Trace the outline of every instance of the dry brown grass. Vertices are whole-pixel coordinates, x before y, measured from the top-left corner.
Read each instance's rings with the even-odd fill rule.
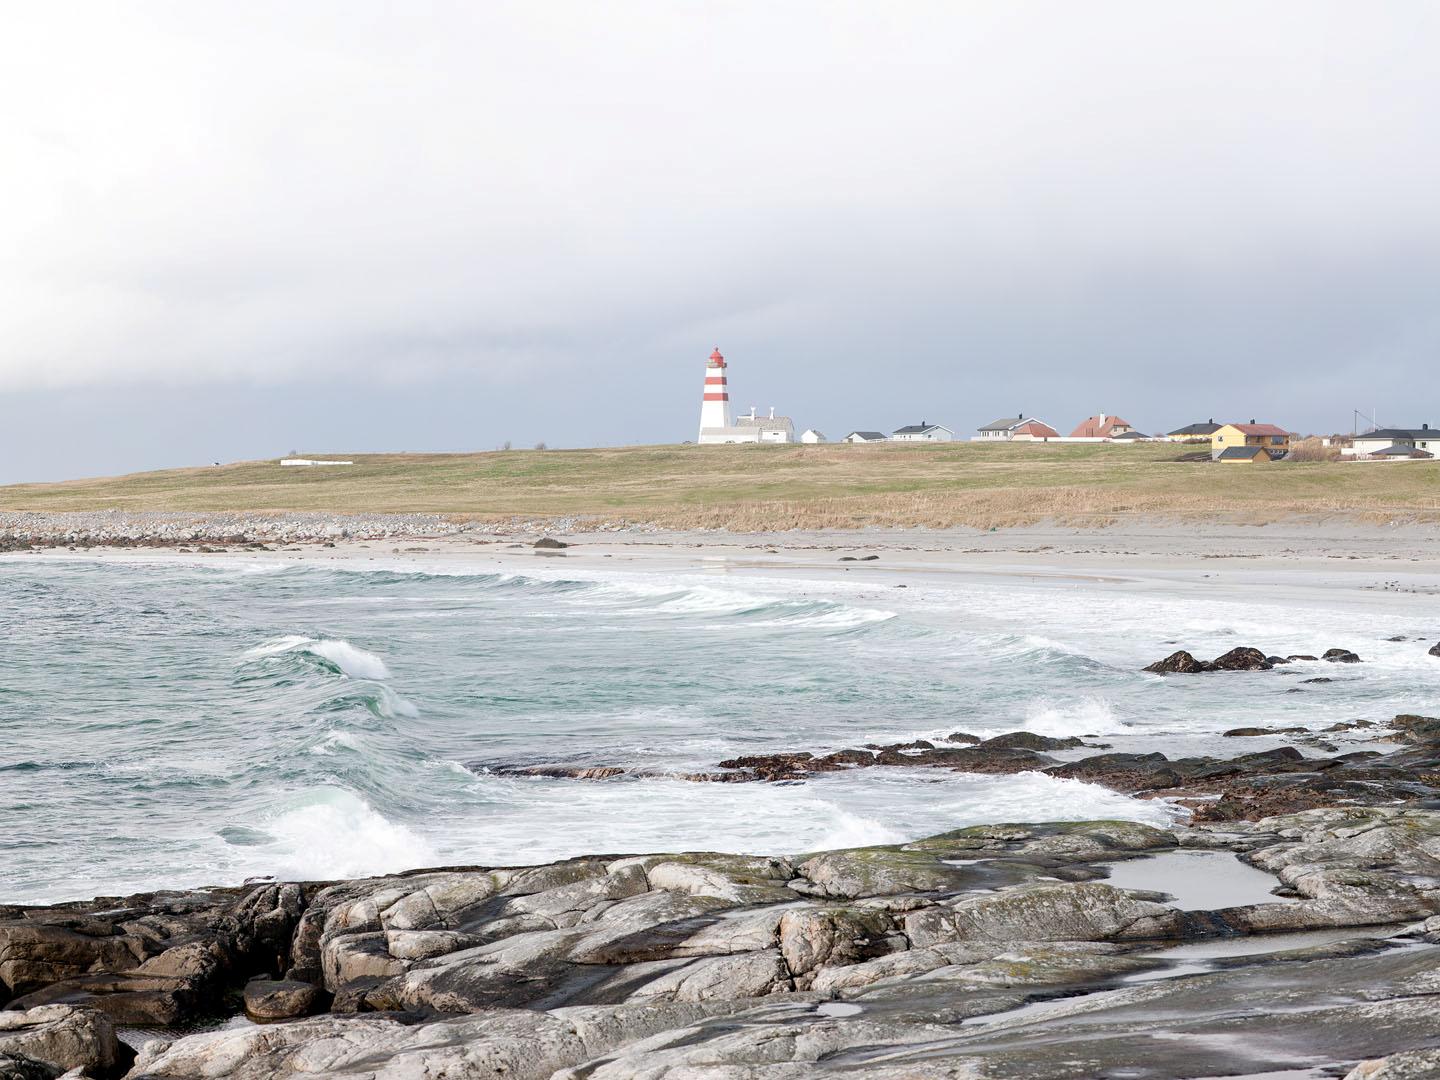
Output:
[[[342,468],[282,469],[272,461],[145,473],[113,478],[0,488],[0,510],[128,510],[376,513],[429,512],[476,520],[580,518],[600,522],[645,522],[668,528],[805,529],[869,526],[1004,527],[1047,520],[1092,525],[1134,516],[1200,521],[1221,518],[1260,523],[1301,515],[1342,515],[1369,520],[1440,520],[1440,462],[1393,466],[1327,461],[1230,466],[1176,460],[1188,447],[1163,444],[964,444],[943,445],[675,446],[429,455],[361,455]]]

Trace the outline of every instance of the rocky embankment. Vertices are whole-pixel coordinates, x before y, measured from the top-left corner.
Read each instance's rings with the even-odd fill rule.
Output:
[[[430,514],[394,514],[268,513],[98,511],[90,512],[0,512],[0,553],[62,547],[91,548],[95,547],[130,548],[196,546],[218,549],[343,541],[424,540],[472,536],[478,539],[517,535],[526,536],[555,531],[565,533],[583,530],[591,532],[654,531],[653,527],[625,521],[599,521],[575,518],[537,519],[514,518],[503,521],[471,521]]]
[[[706,853],[584,857],[535,867],[437,869],[340,883],[281,883],[0,910],[0,980],[10,1001],[0,1018],[0,1078],[196,1078],[247,1080],[294,1077],[556,1080],[782,1080],[804,1076],[1019,1078],[1238,1076],[1319,1069],[1361,1080],[1436,1075],[1440,1025],[1440,809],[1352,805],[1222,824],[1163,829],[1122,821],[972,827],[905,844],[772,858]]]

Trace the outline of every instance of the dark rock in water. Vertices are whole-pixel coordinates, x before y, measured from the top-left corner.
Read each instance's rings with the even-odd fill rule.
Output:
[[[1287,661],[1317,661],[1319,658],[1315,656],[1306,654],[1295,654],[1287,657]]]
[[[1049,775],[1098,783],[1116,790],[1129,793],[1173,787],[1182,782],[1182,777],[1165,755],[1157,752],[1148,754],[1116,753],[1097,755],[1047,769]]]
[[[1353,652],[1345,649],[1337,648],[1333,648],[1328,650],[1322,655],[1321,659],[1327,661],[1337,663],[1356,663],[1361,662],[1361,658]]]
[[[545,550],[555,550],[569,548],[569,544],[552,538],[547,536],[536,540],[532,546],[533,548]]]
[[[1197,673],[1212,670],[1207,663],[1198,660],[1191,654],[1184,650],[1179,650],[1169,656],[1142,669],[1146,672],[1164,675],[1177,674]]]
[[[1337,722],[1324,729],[1325,732],[1341,732],[1364,728],[1369,728],[1377,726],[1374,722],[1362,720],[1347,722]]]
[[[985,740],[978,745],[988,749],[1020,749],[1042,751],[1077,748],[1085,745],[1079,737],[1057,738],[1049,737],[1029,732],[1013,732]]]
[[[1335,682],[1332,678],[1326,677],[1315,677],[1303,680],[1302,681],[1303,684],[1327,684]]]
[[[947,741],[951,742],[969,744],[977,744],[982,741],[980,737],[975,735],[962,732],[955,732],[946,737]]]
[[[809,752],[797,752],[742,756],[718,762],[720,768],[748,771],[755,780],[778,781],[802,779],[810,773],[836,771],[850,765],[871,764],[874,760],[867,755],[862,758],[860,751],[842,751],[827,758],[818,758]]]
[[[1227,671],[1244,671],[1267,670],[1272,666],[1261,651],[1248,647],[1238,647],[1225,653],[1211,662],[1210,670]]]
[[[626,774],[628,770],[617,766],[585,766],[535,765],[531,766],[497,767],[491,769],[496,775],[511,776],[528,776],[540,778],[593,780],[603,780]]]
[[[1411,714],[1400,714],[1390,723],[1393,728],[1401,732],[1405,741],[1424,745],[1440,742],[1440,718],[1435,718]]]
[[[838,559],[838,561],[843,562],[852,562],[857,561],[856,557],[852,556],[843,556]]]
[[[1266,662],[1272,666],[1282,666],[1291,662],[1286,658],[1272,655],[1266,657]]]
[[[243,995],[246,1013],[254,1019],[271,1021],[290,1019],[311,1015],[322,1010],[324,996],[319,987],[309,983],[292,980],[261,979],[253,979],[246,984]]]
[[[880,557],[874,554],[861,556],[860,561],[877,561]]]
[[[1286,734],[1307,734],[1309,729],[1302,727],[1272,728],[1250,727],[1242,727],[1228,730],[1221,734],[1225,737],[1253,737]]]
[[[1440,642],[1428,649],[1428,655],[1433,656],[1440,657]]]

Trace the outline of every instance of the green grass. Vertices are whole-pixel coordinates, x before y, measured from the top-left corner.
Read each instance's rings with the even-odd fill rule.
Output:
[[[427,512],[484,520],[575,516],[677,527],[785,528],[872,525],[1013,525],[1048,519],[1089,523],[1137,514],[1199,520],[1221,516],[1260,523],[1300,514],[1339,514],[1377,519],[1440,518],[1440,462],[1394,464],[1325,462],[1220,465],[1176,460],[1188,448],[1165,444],[955,444],[944,445],[672,446],[453,454],[357,455],[349,467],[281,468],[274,460],[54,483],[0,487],[0,510],[318,511],[344,513]]]

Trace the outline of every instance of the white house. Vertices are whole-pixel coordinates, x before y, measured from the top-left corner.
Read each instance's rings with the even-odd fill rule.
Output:
[[[953,441],[955,432],[941,425],[933,425],[923,421],[917,425],[908,425],[895,430],[892,435],[893,441]]]
[[[1058,431],[1038,418],[1028,417],[1021,416],[1002,418],[978,429],[978,434],[971,437],[973,441],[1050,441],[1059,437]]]
[[[808,429],[800,435],[800,442],[807,444],[817,444],[827,442],[825,435],[821,432],[815,429]]]
[[[1346,456],[1401,456],[1395,451],[1404,450],[1424,451],[1434,455],[1440,448],[1440,430],[1431,429],[1427,423],[1418,429],[1379,429],[1354,436],[1350,447],[1341,449]]]
[[[792,420],[788,417],[776,416],[772,406],[768,416],[759,416],[753,406],[748,416],[743,415],[735,419],[735,430],[743,435],[750,432],[754,432],[754,438],[748,440],[742,439],[737,441],[750,441],[766,443],[792,443],[796,441]]]
[[[753,406],[750,415],[732,420],[728,392],[727,363],[717,346],[707,360],[703,387],[700,426],[697,440],[699,444],[770,443],[790,443],[795,441],[793,425],[789,417],[776,417],[772,408],[768,417],[758,417]]]
[[[847,443],[871,443],[888,441],[888,437],[883,432],[873,431],[852,431],[841,440]]]

